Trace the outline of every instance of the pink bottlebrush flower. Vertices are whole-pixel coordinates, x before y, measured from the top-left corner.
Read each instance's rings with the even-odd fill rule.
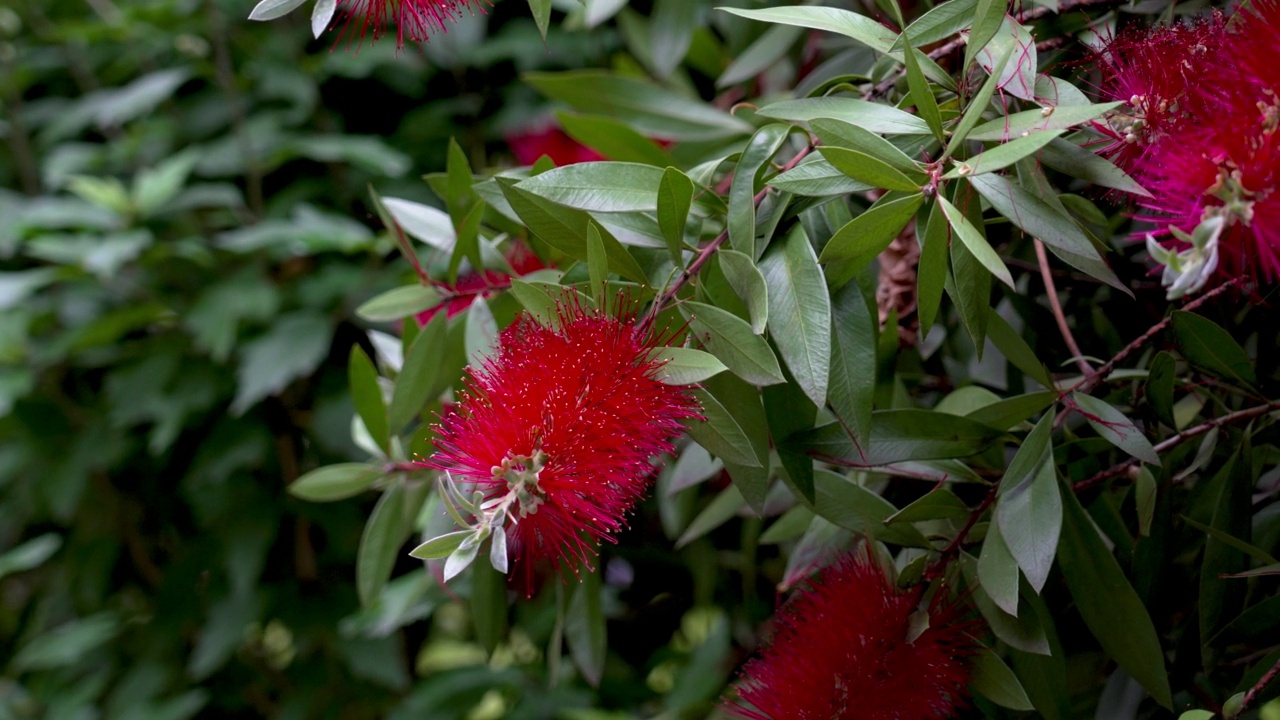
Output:
[[[437,283],[436,287],[444,293],[444,298],[439,304],[416,315],[417,323],[424,326],[442,310],[447,312],[446,318],[452,318],[470,307],[477,297],[486,297],[495,292],[511,287],[512,280],[549,267],[534,253],[523,244],[515,244],[506,255],[506,259],[513,273],[489,269],[473,271],[460,275],[454,283]]]
[[[349,30],[356,32],[362,42],[367,32],[375,42],[382,37],[389,22],[395,24],[397,49],[403,48],[406,41],[421,42],[428,40],[430,35],[437,32],[444,33],[448,31],[448,22],[456,22],[464,11],[485,13],[485,5],[491,5],[490,0],[339,0],[335,16],[340,16],[344,34]]]
[[[921,609],[922,586],[900,591],[873,560],[850,553],[823,570],[810,589],[793,598],[779,614],[775,636],[760,656],[745,665],[737,703],[725,707],[734,716],[756,720],[940,720],[951,717],[956,709],[965,706],[969,676],[968,659],[979,647],[970,634],[974,623],[963,618],[959,605],[945,605],[937,600]]]
[[[1176,145],[1182,129],[1204,117],[1205,107],[1214,97],[1223,65],[1221,53],[1226,24],[1222,15],[1215,14],[1206,19],[1189,23],[1149,28],[1130,26],[1111,39],[1093,58],[1103,75],[1098,90],[1103,99],[1127,103],[1125,111],[1111,114],[1105,123],[1095,123],[1096,127],[1115,141],[1101,152],[1131,174],[1142,175],[1147,168],[1159,171],[1160,161],[1156,147],[1170,137]]]
[[[584,308],[573,298],[558,304],[558,324],[549,327],[524,314],[500,334],[496,351],[479,369],[472,369],[457,405],[437,426],[436,452],[425,464],[451,473],[454,482],[475,484],[492,507],[501,507],[512,581],[531,595],[539,568],[592,563],[598,541],[609,540],[625,525],[625,516],[646,491],[654,472],[653,457],[674,451],[673,441],[684,431],[681,420],[698,417],[698,406],[686,388],[664,384],[656,377],[663,363],[652,356],[663,343],[635,327],[633,307],[624,308],[619,317]]]
[[[532,165],[544,155],[548,157],[559,167],[572,164],[606,159],[594,150],[580,143],[555,124],[549,123],[524,129],[506,135],[506,141],[519,165]]]

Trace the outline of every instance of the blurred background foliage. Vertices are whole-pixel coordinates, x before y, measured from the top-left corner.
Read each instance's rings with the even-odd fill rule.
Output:
[[[711,12],[710,0],[558,0],[545,43],[524,1],[502,0],[418,49],[331,33],[313,41],[304,11],[270,23],[248,22],[249,5],[231,0],[45,0],[0,6],[0,547],[0,718],[179,720],[192,717],[558,719],[704,716],[772,611],[779,581],[794,582],[794,565],[848,543],[851,535],[799,506],[773,523],[746,516],[707,453],[688,451],[659,479],[659,501],[646,502],[581,593],[571,584],[515,604],[509,633],[480,637],[469,602],[482,572],[446,589],[402,551],[363,610],[355,580],[361,537],[377,497],[313,504],[287,495],[287,485],[316,467],[369,459],[353,440],[348,361],[353,345],[373,351],[355,307],[414,278],[371,205],[369,192],[440,206],[420,174],[443,171],[452,137],[473,169],[516,165],[511,138],[546,127],[553,110],[521,73],[607,67],[722,103],[811,89],[871,65],[870,52],[834,38]],[[893,332],[883,333],[878,406],[917,400],[932,406],[958,386],[981,383],[1016,395],[1025,377],[993,352],[980,359],[951,311],[945,347],[894,349]],[[1064,299],[1069,315],[1093,330],[1081,335],[1085,354],[1105,358],[1164,316],[1164,291],[1136,261],[1137,245],[1120,245],[1112,259],[1138,304],[1100,284],[1085,284]],[[1138,710],[1123,671],[1102,687],[1107,661],[1073,616],[1058,627],[1069,656],[1044,670],[1068,675],[1070,716],[1087,716],[1098,700]],[[1159,592],[1187,579],[1204,538],[1187,531],[1146,555],[1140,592],[1165,622],[1195,600]],[[560,636],[591,629],[559,627],[557,609],[599,597],[610,638],[594,689],[559,654]],[[1039,359],[1068,356],[1035,288],[998,297]],[[1274,382],[1278,352],[1269,314],[1218,308],[1203,310],[1251,341],[1267,383]],[[1071,211],[1101,238],[1116,235],[1125,216],[1075,183]],[[1065,447],[1065,474],[1078,480],[1104,467],[1107,443],[1088,436]],[[1094,521],[1123,537],[1132,513],[1124,492],[1089,499]],[[645,151],[685,167],[712,156],[719,138]],[[1030,243],[993,223],[992,231],[1015,270],[1035,269]],[[1265,587],[1249,628],[1276,629]],[[1189,686],[1200,658],[1192,647],[1178,672]],[[423,243],[420,258],[438,270],[449,256]],[[952,403],[988,403],[990,393],[975,386]],[[1277,533],[1274,513],[1258,521],[1264,547]],[[1205,405],[1192,399],[1176,409],[1183,426]],[[1272,429],[1256,467],[1274,465]],[[494,313],[510,318],[515,301],[495,298]],[[1071,604],[1061,587],[1049,586],[1054,608]],[[1195,515],[1206,516],[1210,501],[1194,490]],[[1087,17],[1062,17],[1065,30],[1079,30]],[[1112,393],[1118,403],[1139,392],[1126,384]],[[773,3],[741,0],[715,4],[759,8]],[[700,538],[672,549],[681,533]]]

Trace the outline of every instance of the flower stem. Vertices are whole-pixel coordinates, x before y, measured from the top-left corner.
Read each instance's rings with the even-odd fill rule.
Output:
[[[1077,365],[1088,380],[1094,376],[1095,372],[1085,358],[1069,326],[1060,301],[1049,265],[1046,249],[1042,241],[1036,238],[1034,244],[1041,275],[1044,283],[1053,314],[1063,338]]]

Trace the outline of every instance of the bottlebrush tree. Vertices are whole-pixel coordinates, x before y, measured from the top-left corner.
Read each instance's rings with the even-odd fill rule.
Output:
[[[324,503],[380,492],[363,535],[355,583],[371,613],[417,604],[435,585],[467,606],[477,642],[497,659],[518,642],[547,648],[534,678],[598,686],[626,677],[648,685],[599,712],[556,717],[939,718],[956,717],[1277,718],[1280,668],[1279,335],[1272,315],[1278,269],[1280,1],[1260,0],[1222,9],[1086,0],[815,3],[528,1],[538,26],[589,27],[619,47],[611,69],[527,74],[523,81],[556,109],[557,125],[538,128],[532,165],[484,167],[453,143],[446,167],[425,177],[437,205],[370,194],[412,278],[356,309],[369,336],[349,357],[354,439],[369,461],[316,468],[291,486],[296,497]],[[357,46],[393,34],[408,60],[415,42],[495,10],[487,1],[319,0],[311,27]],[[682,651],[644,641],[645,608],[671,596],[686,617]],[[506,685],[489,702],[512,716],[539,717]],[[252,17],[270,20],[302,0],[262,0]]]

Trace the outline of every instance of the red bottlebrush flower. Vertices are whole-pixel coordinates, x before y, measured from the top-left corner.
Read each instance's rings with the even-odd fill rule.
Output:
[[[513,279],[518,278],[548,267],[538,256],[522,244],[515,244],[505,257],[511,268],[511,273],[498,270],[485,269],[460,275],[454,283],[438,283],[437,287],[444,293],[445,298],[441,303],[418,314],[415,318],[419,324],[424,326],[442,310],[447,311],[447,318],[451,318],[467,309],[477,297],[486,297],[493,293],[510,287]]]
[[[513,582],[532,595],[538,567],[592,562],[598,541],[608,540],[625,525],[624,516],[645,493],[654,472],[653,457],[674,450],[673,442],[683,431],[681,420],[698,416],[698,405],[685,388],[665,384],[655,377],[663,363],[652,356],[661,343],[634,325],[634,308],[626,308],[619,317],[584,308],[573,299],[559,304],[558,325],[550,328],[525,315],[499,334],[497,351],[478,369],[472,369],[456,408],[437,427],[436,453],[425,464],[449,472],[456,483],[473,483],[505,517],[506,542]]]
[[[484,5],[491,5],[490,0],[339,0],[335,15],[341,15],[344,33],[354,25],[354,30],[362,40],[368,32],[375,42],[383,37],[389,20],[395,24],[397,48],[402,48],[407,40],[414,42],[426,41],[431,34],[438,32],[444,33],[448,31],[447,22],[457,21],[465,10],[470,13],[485,12]]]
[[[797,596],[780,612],[777,630],[769,646],[744,668],[739,701],[725,708],[735,716],[755,720],[943,720],[965,704],[969,658],[979,647],[970,635],[974,624],[963,619],[957,605],[919,607],[923,587],[899,590],[873,560],[851,553],[824,569],[811,588]]]
[[[1149,167],[1159,172],[1159,154],[1152,151],[1167,138],[1177,138],[1183,128],[1200,122],[1219,85],[1214,78],[1220,76],[1224,65],[1221,52],[1226,24],[1222,15],[1216,13],[1207,19],[1164,27],[1138,28],[1131,26],[1112,38],[1093,58],[1103,74],[1099,89],[1105,99],[1127,103],[1127,111],[1114,113],[1097,127],[1115,141],[1102,152],[1127,172],[1141,175]]]
[[[551,159],[558,167],[571,164],[604,160],[603,156],[572,138],[563,130],[553,124],[547,124],[542,126],[530,128],[506,135],[506,140],[517,162],[522,165],[531,165],[545,155]]]

